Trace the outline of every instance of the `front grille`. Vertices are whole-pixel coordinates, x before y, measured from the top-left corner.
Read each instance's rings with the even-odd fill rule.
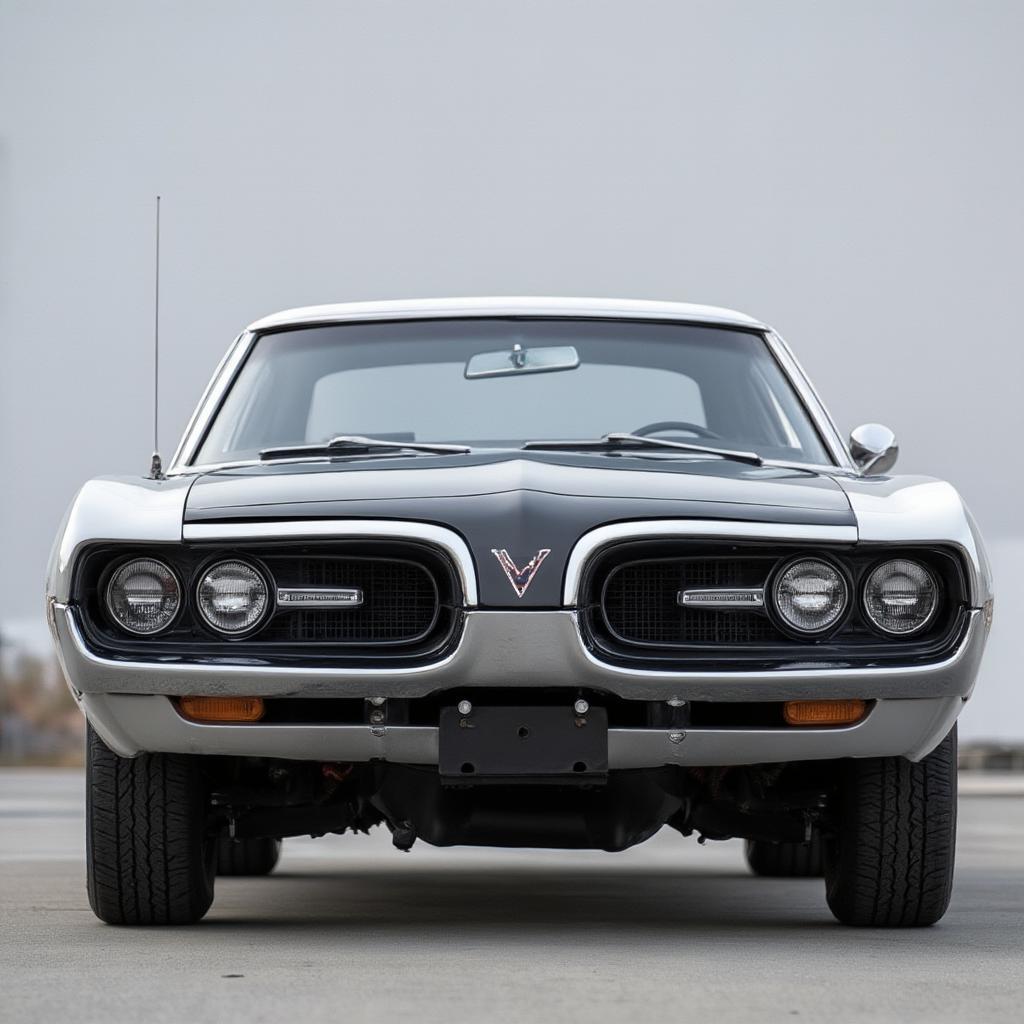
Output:
[[[387,559],[312,557],[297,558],[278,557],[266,559],[278,587],[356,587],[363,591],[364,603],[359,607],[340,609],[281,609],[259,635],[259,640],[271,642],[314,642],[360,644],[411,644],[429,633],[439,613],[438,591],[434,579],[424,566],[410,561]]]
[[[88,642],[99,653],[135,658],[172,658],[209,663],[220,658],[251,659],[250,664],[363,667],[404,666],[434,662],[450,649],[463,624],[463,594],[455,567],[443,552],[425,544],[394,540],[316,540],[306,541],[274,541],[229,547],[213,543],[137,548],[96,546],[81,563],[76,579],[76,601],[83,609]],[[280,588],[340,589],[357,588],[363,592],[363,604],[340,608],[274,606],[266,621],[252,632],[237,639],[218,634],[203,621],[196,607],[196,589],[207,566],[226,558],[249,561],[266,576],[272,592]],[[166,632],[145,639],[126,635],[113,624],[104,604],[104,587],[112,566],[135,554],[157,557],[171,565],[182,584],[185,601],[175,622]]]
[[[615,638],[626,643],[663,646],[684,645],[736,645],[770,643],[780,640],[781,636],[765,615],[755,612],[684,608],[676,601],[679,591],[689,589],[744,587],[761,587],[775,562],[769,558],[693,558],[636,561],[624,564],[613,570],[606,579],[601,602],[601,609],[609,630]]]
[[[666,538],[621,543],[601,551],[584,570],[579,611],[583,640],[601,659],[614,663],[662,670],[687,671],[698,669],[767,668],[785,664],[849,667],[854,664],[927,663],[948,655],[963,633],[965,584],[959,561],[949,553],[933,547],[899,549],[886,545],[811,547],[794,542],[748,543],[681,541]],[[840,564],[849,575],[853,595],[860,595],[867,575],[882,558],[909,557],[922,559],[939,578],[943,596],[940,608],[926,632],[906,640],[881,636],[867,623],[856,596],[836,631],[824,637],[804,638],[788,635],[775,626],[771,610],[725,610],[713,607],[681,607],[678,592],[689,589],[740,589],[765,587],[779,565],[797,555],[824,558]]]

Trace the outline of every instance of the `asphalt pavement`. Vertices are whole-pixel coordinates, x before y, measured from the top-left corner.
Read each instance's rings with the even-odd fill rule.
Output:
[[[535,851],[437,850],[419,844],[407,855],[393,850],[387,833],[288,841],[276,874],[264,879],[219,879],[213,911],[201,925],[177,929],[117,929],[98,923],[87,906],[83,864],[83,781],[80,772],[0,770],[0,1022],[190,1022],[211,1021],[356,1022],[619,1022],[844,1021],[1017,1022],[1024,1019],[1024,798],[1019,785],[966,782],[961,800],[957,885],[950,913],[934,928],[902,931],[844,929],[827,912],[821,880],[760,880],[748,875],[739,842],[699,845],[668,830],[625,854]]]

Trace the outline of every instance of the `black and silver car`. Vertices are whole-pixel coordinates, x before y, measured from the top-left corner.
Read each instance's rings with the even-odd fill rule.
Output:
[[[824,875],[827,906],[845,924],[893,926],[933,924],[951,896],[956,813],[956,718],[971,694],[992,617],[991,577],[976,526],[954,488],[938,479],[889,475],[898,451],[892,432],[873,423],[843,441],[787,345],[768,325],[713,307],[631,301],[499,298],[337,305],[294,310],[256,321],[233,343],[196,410],[165,476],[92,479],[77,495],[59,532],[47,583],[48,617],[68,682],[88,720],[88,893],[94,912],[107,923],[193,923],[210,908],[216,875],[271,872],[283,837],[387,828],[400,850],[416,843],[624,850],[668,826],[684,836],[744,839],[754,873]]]

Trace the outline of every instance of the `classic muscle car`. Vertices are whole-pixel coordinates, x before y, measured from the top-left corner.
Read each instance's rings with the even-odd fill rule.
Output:
[[[666,827],[700,839],[743,838],[756,875],[823,875],[829,909],[847,925],[931,925],[946,911],[952,884],[956,811],[956,719],[971,693],[992,617],[992,580],[978,531],[956,490],[937,479],[889,475],[898,452],[892,432],[875,424],[856,429],[846,445],[787,345],[770,327],[744,314],[704,306],[631,301],[502,298],[331,305],[283,312],[252,323],[227,351],[164,476],[92,479],[77,495],[60,529],[47,579],[48,618],[69,685],[88,720],[88,895],[95,914],[110,924],[194,923],[210,908],[216,875],[270,873],[284,837],[386,828],[401,851],[415,843],[624,850]]]

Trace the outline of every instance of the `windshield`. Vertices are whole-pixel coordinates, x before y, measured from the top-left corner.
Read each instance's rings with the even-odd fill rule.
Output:
[[[251,460],[268,448],[313,444],[344,434],[394,441],[464,444],[476,448],[518,448],[528,441],[591,439],[617,432],[693,442],[709,447],[750,449],[765,458],[814,464],[831,462],[808,415],[760,333],[743,330],[653,321],[499,318],[386,322],[308,327],[259,336],[200,446],[194,462],[204,464]]]

